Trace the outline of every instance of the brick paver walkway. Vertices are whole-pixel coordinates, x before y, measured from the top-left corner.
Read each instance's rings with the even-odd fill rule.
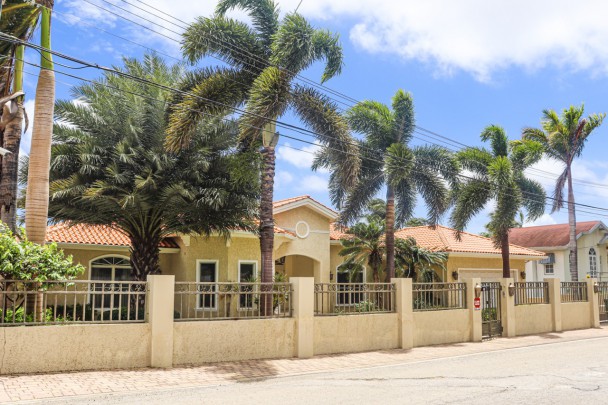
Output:
[[[467,343],[416,348],[411,350],[391,350],[351,354],[319,356],[309,359],[290,359],[258,360],[209,364],[201,366],[182,367],[170,369],[140,369],[78,372],[26,375],[0,376],[0,403],[14,402],[68,396],[91,395],[103,393],[149,391],[230,384],[243,381],[290,376],[313,373],[406,363],[521,347],[577,340],[608,337],[608,326],[597,329],[590,329],[512,338],[501,338],[480,343]]]

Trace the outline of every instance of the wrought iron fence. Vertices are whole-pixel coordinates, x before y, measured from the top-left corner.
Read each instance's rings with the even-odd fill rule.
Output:
[[[291,283],[242,283],[220,282],[215,283],[197,282],[175,282],[176,311],[174,315],[175,321],[208,320],[245,319],[292,317],[292,303],[293,291]]]
[[[413,283],[413,311],[434,311],[441,310],[466,309],[466,283]]]
[[[587,286],[587,282],[561,282],[560,288],[561,300],[562,303],[583,302],[588,302]]]
[[[315,315],[322,316],[353,314],[386,313],[395,312],[395,285],[391,283],[316,283],[314,288],[315,290]]]
[[[121,323],[144,322],[147,287],[147,282],[103,281],[49,281],[41,283],[34,281],[0,280],[0,326],[34,325],[80,323]]]
[[[547,282],[514,282],[515,290],[515,305],[549,304],[549,286]]]
[[[597,285],[598,297],[599,311],[600,323],[604,323],[608,322],[608,282],[598,282]]]

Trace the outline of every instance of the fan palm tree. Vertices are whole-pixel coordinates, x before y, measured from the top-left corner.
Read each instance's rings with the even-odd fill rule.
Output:
[[[330,177],[330,193],[335,205],[341,206],[341,222],[348,223],[355,220],[379,191],[386,185],[386,212],[385,237],[387,249],[386,270],[386,280],[395,277],[395,246],[394,231],[396,226],[401,226],[412,216],[418,194],[422,197],[428,207],[429,222],[434,225],[449,206],[449,192],[444,181],[454,182],[458,173],[458,166],[449,152],[443,148],[430,146],[409,147],[414,128],[414,113],[413,100],[410,94],[399,89],[392,100],[392,110],[384,104],[374,101],[362,101],[348,111],[346,116],[351,128],[356,132],[365,135],[364,140],[360,141],[361,169],[356,186],[345,193],[339,178]],[[317,157],[316,167],[324,166],[336,171],[336,167],[324,152]]]
[[[564,110],[560,117],[555,110],[543,110],[542,128],[524,128],[522,139],[536,141],[543,145],[545,156],[558,161],[563,165],[563,171],[557,179],[554,190],[552,212],[559,211],[564,205],[563,192],[566,182],[568,186],[568,199],[567,197],[569,224],[569,267],[572,281],[578,281],[578,262],[576,232],[576,223],[575,200],[572,179],[572,165],[574,160],[582,155],[585,144],[592,132],[602,124],[606,114],[592,114],[584,119],[584,104],[579,107],[571,106]]]
[[[210,114],[224,114],[244,105],[244,112],[239,119],[241,144],[259,151],[262,157],[261,181],[260,224],[259,228],[262,263],[262,282],[271,282],[273,275],[273,253],[274,239],[273,196],[275,165],[275,148],[277,144],[276,122],[290,109],[316,134],[320,143],[341,152],[345,163],[339,172],[344,184],[353,184],[358,172],[356,145],[352,141],[347,127],[331,101],[313,88],[294,83],[297,75],[317,61],[325,60],[325,68],[321,79],[324,83],[342,70],[342,50],[337,37],[328,31],[315,29],[297,12],[289,13],[280,21],[278,8],[273,0],[219,0],[214,18],[200,18],[186,30],[182,44],[185,57],[193,64],[208,55],[217,56],[228,62],[228,67],[203,68],[188,76],[181,87],[186,91],[174,100],[177,105],[172,109],[167,143],[171,150],[187,147],[198,123]],[[251,25],[226,17],[226,12],[237,7],[248,13],[252,21]]]
[[[41,67],[36,90],[34,119],[32,135],[32,141],[29,158],[29,169],[28,174],[25,221],[27,235],[29,240],[35,243],[43,244],[45,240],[48,217],[49,195],[49,177],[55,98],[55,77],[51,52],[46,51],[51,49],[51,15],[55,0],[37,0],[40,11],[40,44],[45,50],[40,51],[41,61]]]
[[[542,146],[536,142],[527,140],[510,143],[503,128],[493,125],[485,128],[481,135],[481,141],[490,143],[490,150],[484,148],[470,147],[463,150],[456,155],[462,167],[474,174],[465,179],[453,190],[455,205],[451,217],[452,226],[459,232],[463,231],[471,219],[489,203],[494,202],[494,210],[490,216],[490,222],[486,227],[490,233],[497,249],[501,249],[503,268],[503,277],[510,278],[509,247],[509,231],[515,224],[518,213],[522,208],[526,210],[529,219],[533,220],[544,214],[545,194],[543,187],[537,182],[525,177],[524,170],[540,160],[542,156]]]
[[[0,219],[13,233],[17,233],[16,224],[19,152],[22,134],[24,130],[23,124],[25,113],[23,106],[24,98],[21,94],[23,87],[23,72],[24,46],[7,41],[0,41],[0,96],[2,100],[0,107],[2,115],[0,122],[0,147],[9,152],[0,157]],[[7,0],[3,6],[0,21],[0,31],[11,35],[25,41],[30,39],[35,29],[41,10],[32,3],[22,0]]]
[[[231,228],[252,229],[259,191],[257,180],[258,163],[255,155],[235,152],[239,128],[235,122],[216,119],[198,125],[190,149],[176,153],[167,152],[164,146],[166,125],[165,103],[170,93],[155,86],[142,84],[121,76],[105,74],[103,78],[74,88],[72,94],[79,102],[61,100],[56,103],[57,122],[54,128],[55,139],[52,148],[50,214],[53,221],[106,225],[123,232],[131,241],[131,262],[134,279],[144,280],[148,274],[159,273],[159,244],[165,236],[176,233],[219,234],[227,237]],[[181,66],[170,67],[156,56],[146,55],[143,60],[125,59],[122,71],[130,75],[145,78],[168,87],[174,86],[184,75]]]

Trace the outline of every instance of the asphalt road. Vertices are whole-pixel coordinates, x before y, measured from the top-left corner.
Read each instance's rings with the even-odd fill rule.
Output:
[[[83,403],[132,404],[299,404],[327,403],[336,404],[381,404],[394,403],[417,404],[588,404],[608,404],[608,337],[557,343],[424,361],[412,363],[335,372],[321,373],[216,386],[122,394],[113,394],[48,401],[44,403],[79,404]]]

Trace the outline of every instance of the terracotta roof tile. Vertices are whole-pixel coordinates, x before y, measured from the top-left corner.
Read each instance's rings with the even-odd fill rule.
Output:
[[[346,228],[339,225],[335,223],[331,223],[330,226],[330,240],[341,240],[345,239],[350,236],[346,233]]]
[[[569,224],[562,224],[539,226],[516,228],[511,229],[509,236],[510,241],[521,246],[532,247],[557,247],[566,246],[569,241]],[[595,227],[602,224],[601,221],[588,221],[584,222],[577,222],[576,229],[576,234],[579,235],[585,232],[588,232]]]
[[[116,246],[125,247],[130,246],[130,240],[122,231],[103,225],[70,224],[65,222],[54,225],[48,226],[46,240],[48,242],[110,246]],[[165,238],[158,246],[162,248],[177,248],[179,247],[173,238]]]

